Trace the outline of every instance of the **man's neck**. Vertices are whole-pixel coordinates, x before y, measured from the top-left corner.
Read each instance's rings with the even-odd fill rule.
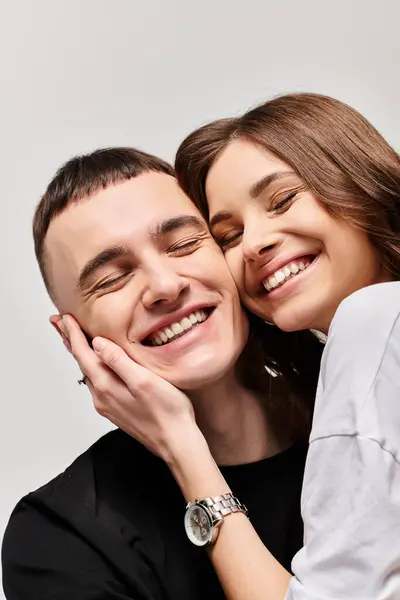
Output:
[[[203,391],[190,394],[194,406],[197,423],[206,439],[215,460],[219,465],[234,465],[250,463],[273,455],[284,449],[275,436],[268,421],[265,399],[243,387],[239,382],[237,376],[233,373]]]

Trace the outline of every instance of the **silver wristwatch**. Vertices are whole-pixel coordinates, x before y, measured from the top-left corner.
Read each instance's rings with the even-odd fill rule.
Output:
[[[184,520],[185,531],[190,541],[195,545],[201,547],[205,547],[214,544],[218,536],[219,528],[224,521],[224,517],[232,513],[241,512],[247,516],[247,508],[231,493],[226,493],[219,496],[202,500],[195,500],[187,505]]]

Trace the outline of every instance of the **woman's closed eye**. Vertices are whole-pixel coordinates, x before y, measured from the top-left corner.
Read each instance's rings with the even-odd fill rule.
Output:
[[[222,250],[226,250],[227,249],[235,244],[235,242],[239,242],[242,236],[243,232],[242,230],[233,231],[220,234],[216,234],[213,236],[215,240]]]
[[[296,199],[300,191],[304,191],[302,186],[288,192],[277,194],[270,202],[267,209],[267,213],[272,213],[271,217],[275,214],[281,214],[287,211]],[[218,230],[221,226],[217,225],[212,233],[213,237],[222,250],[225,251],[237,245],[241,240],[243,233],[243,229],[231,229],[224,232]]]
[[[298,193],[298,190],[291,192],[285,196],[277,202],[271,206],[271,212],[278,213],[283,212],[289,208],[292,202],[296,197]]]

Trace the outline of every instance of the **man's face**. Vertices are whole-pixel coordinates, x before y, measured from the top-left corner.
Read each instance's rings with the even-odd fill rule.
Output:
[[[248,326],[241,308],[236,288],[221,252],[210,235],[207,226],[195,207],[179,188],[174,177],[150,171],[138,177],[109,187],[69,207],[52,222],[46,237],[49,276],[60,313],[73,315],[90,337],[102,336],[116,342],[134,360],[182,389],[200,389],[216,381],[231,371],[247,340]]]

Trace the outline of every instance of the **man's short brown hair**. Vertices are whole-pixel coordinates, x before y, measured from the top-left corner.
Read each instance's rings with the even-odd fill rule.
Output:
[[[33,232],[35,252],[43,279],[50,297],[53,297],[46,265],[45,238],[51,222],[60,214],[72,204],[90,196],[101,189],[105,189],[111,185],[134,178],[146,172],[153,171],[175,176],[174,168],[161,159],[134,148],[121,147],[100,149],[88,154],[74,157],[64,164],[57,172],[50,182],[35,211],[33,222]]]

